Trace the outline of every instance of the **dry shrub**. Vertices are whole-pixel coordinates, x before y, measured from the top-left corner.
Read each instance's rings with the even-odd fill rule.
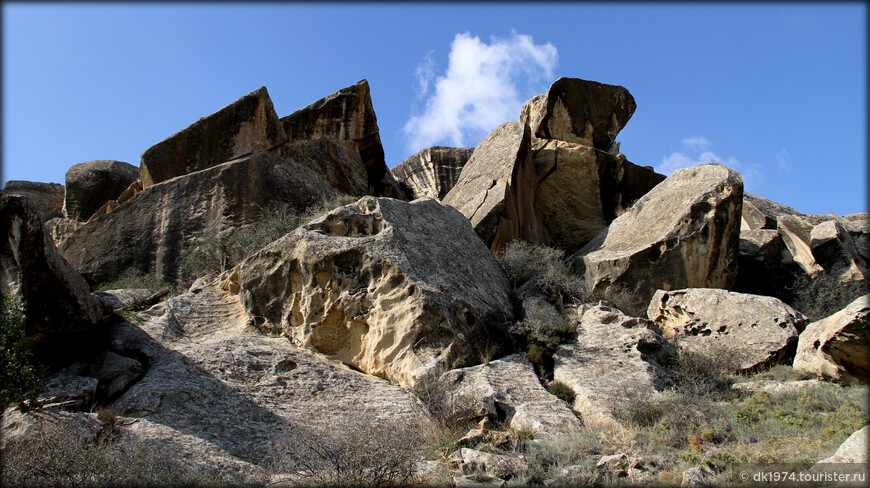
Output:
[[[802,313],[811,321],[817,321],[827,317],[841,310],[858,298],[868,293],[868,286],[865,280],[840,283],[839,278],[834,272],[824,272],[813,278],[802,274],[788,290],[789,296],[786,302],[794,308]]]
[[[585,300],[588,292],[585,280],[572,272],[564,256],[564,251],[544,246],[538,246],[522,240],[515,240],[507,245],[496,258],[515,289],[532,280],[534,285],[549,294],[559,303],[567,299]]]

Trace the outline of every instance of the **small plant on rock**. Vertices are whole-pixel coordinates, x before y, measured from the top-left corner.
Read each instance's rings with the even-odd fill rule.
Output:
[[[24,320],[24,302],[16,295],[3,296],[0,302],[0,408],[29,399],[34,399],[41,387],[46,371],[45,367],[36,363],[32,357],[32,349],[29,341],[25,335]]]
[[[549,384],[549,390],[553,395],[571,405],[572,405],[576,396],[572,388],[564,383],[559,381],[554,381]]]

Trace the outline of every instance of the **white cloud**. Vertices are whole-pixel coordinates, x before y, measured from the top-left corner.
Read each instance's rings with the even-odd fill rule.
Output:
[[[789,153],[786,149],[782,149],[776,156],[778,167],[781,170],[785,171],[789,170],[789,166],[788,159]]]
[[[694,136],[682,141],[688,152],[698,154],[694,156],[681,152],[675,152],[663,158],[662,164],[655,167],[656,171],[667,176],[677,169],[714,162],[721,164],[740,173],[744,182],[744,188],[754,191],[763,183],[763,176],[758,165],[744,164],[732,156],[726,158],[706,149],[713,144],[704,137]]]
[[[546,85],[539,86],[542,81],[551,81],[557,61],[557,49],[551,44],[535,44],[531,36],[513,33],[509,39],[491,38],[490,45],[467,33],[456,34],[451,46],[447,70],[443,76],[434,77],[434,63],[429,52],[414,73],[419,85],[419,96],[427,94],[434,80],[434,90],[426,100],[424,112],[410,117],[404,128],[410,150],[415,151],[440,142],[462,147],[472,140],[477,141],[498,125],[517,118],[525,100],[546,89]]]

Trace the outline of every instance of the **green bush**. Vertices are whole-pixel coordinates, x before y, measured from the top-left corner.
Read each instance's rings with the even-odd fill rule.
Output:
[[[34,399],[41,388],[46,371],[45,367],[36,363],[32,357],[32,347],[25,335],[24,310],[24,302],[16,295],[3,296],[0,305],[0,408],[5,409],[8,405],[20,402],[26,399]]]
[[[96,290],[98,292],[120,289],[145,289],[160,290],[166,288],[172,288],[172,285],[164,281],[160,278],[152,274],[143,274],[138,272],[132,268],[127,268],[117,279],[107,282],[101,283]]]
[[[576,395],[572,388],[564,383],[558,381],[554,381],[549,384],[548,389],[553,395],[571,405],[573,404]]]

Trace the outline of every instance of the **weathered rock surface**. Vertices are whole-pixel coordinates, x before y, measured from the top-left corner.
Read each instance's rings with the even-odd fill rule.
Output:
[[[61,244],[79,227],[84,224],[81,222],[61,217],[57,217],[44,222],[45,229],[51,237],[57,248],[60,248]]]
[[[62,209],[64,200],[64,186],[57,183],[46,183],[14,180],[6,181],[3,192],[13,195],[25,196],[34,206],[43,222],[59,217],[63,215]]]
[[[256,222],[271,205],[284,205],[300,212],[311,205],[341,195],[322,175],[296,162],[283,150],[272,150],[258,153],[148,187],[110,213],[95,217],[78,229],[61,244],[59,252],[88,279],[95,283],[111,281],[130,268],[142,273],[152,273],[168,281],[175,281],[179,274],[182,252],[185,246],[189,246],[197,233],[205,229],[222,229]]]
[[[847,384],[870,384],[870,358],[868,354],[870,348],[870,295],[866,295],[855,300],[842,310],[826,318],[808,325],[800,335],[793,365],[795,369],[819,376],[830,381],[841,382]]]
[[[591,307],[581,307],[576,318],[578,333],[576,341],[560,345],[554,354],[554,380],[566,384],[576,393],[573,409],[581,415],[586,425],[607,426],[620,426],[614,415],[619,403],[629,396],[652,396],[671,384],[672,380],[664,367],[675,358],[675,351],[652,327],[650,322],[641,318],[629,317],[603,302]]]
[[[716,289],[695,288],[670,291],[658,290],[649,304],[648,316],[662,332],[663,336],[676,339],[680,347],[715,359],[722,359],[723,355],[734,358],[742,371],[792,360],[799,333],[809,322],[802,314],[776,298],[732,292]]]
[[[866,279],[866,264],[864,260],[859,254],[852,237],[838,221],[830,220],[814,226],[810,234],[810,247],[816,262],[828,272],[836,275],[841,282],[862,280]]]
[[[89,369],[89,376],[99,379],[99,392],[107,398],[115,398],[122,393],[131,385],[140,379],[144,372],[143,365],[137,360],[108,351],[98,355],[94,360]]]
[[[52,363],[68,356],[81,340],[86,342],[88,334],[96,329],[109,315],[109,307],[91,293],[85,281],[58,253],[50,236],[46,233],[41,219],[26,197],[2,193],[0,197],[0,235],[6,236],[0,243],[0,293],[5,296],[18,294],[25,306],[25,333],[34,344],[40,360]]]
[[[745,192],[743,200],[744,209],[742,215],[744,221],[744,225],[751,229],[777,229],[777,218],[784,216],[790,216],[802,218],[806,216],[792,208],[751,193]]]
[[[143,189],[169,179],[201,170],[260,151],[272,148],[284,142],[287,138],[265,87],[261,87],[212,114],[199,120],[143,152],[139,170]]]
[[[738,173],[720,165],[702,165],[678,170],[638,200],[629,211],[614,220],[609,226],[569,259],[577,271],[586,278],[594,293],[604,297],[608,287],[617,283],[637,287],[642,302],[648,300],[656,289],[671,289],[704,287],[729,289],[733,286],[736,276],[743,183]]]
[[[567,405],[549,392],[542,386],[531,364],[523,353],[506,356],[486,364],[451,370],[444,373],[440,380],[448,391],[479,404],[489,418],[504,422],[512,428],[519,430],[531,430],[539,437],[563,433],[577,432],[582,428],[582,424]]]
[[[870,445],[870,426],[865,426],[855,432],[848,438],[841,445],[833,455],[818,462],[818,464],[845,463],[870,463],[870,455],[868,455],[868,445]]]
[[[290,141],[281,148],[281,153],[289,159],[323,175],[328,182],[336,189],[346,194],[354,196],[365,196],[368,192],[368,182],[366,170],[356,150],[350,150],[334,136],[326,136],[311,140]]]
[[[88,376],[83,376],[84,368],[77,368],[73,366],[63,369],[56,375],[48,379],[45,383],[42,390],[37,399],[40,405],[57,405],[70,410],[88,410],[94,403],[98,387],[99,379]]]
[[[511,313],[510,283],[464,217],[454,209],[429,198],[408,203],[393,199],[366,197],[353,204],[341,207],[278,240],[240,264],[240,285],[247,309],[261,327],[282,331],[298,345],[336,358],[365,372],[388,379],[400,385],[409,385],[462,355],[477,359],[486,344],[501,345]]]
[[[367,173],[368,193],[377,196],[400,197],[386,163],[375,112],[373,107],[368,83],[366,79],[332,94],[280,119],[289,140],[315,139],[327,136],[333,136],[345,143],[349,150],[358,152]]]
[[[413,155],[391,169],[391,173],[399,184],[407,188],[406,191],[411,199],[428,197],[442,200],[457,182],[462,169],[472,155],[474,148],[459,148],[435,146],[426,148]]]
[[[546,243],[548,239],[545,229],[535,208],[535,191],[537,179],[531,159],[529,127],[519,122],[507,122],[494,129],[475,149],[471,157],[463,168],[458,181],[444,198],[442,202],[457,209],[470,220],[475,231],[494,254],[512,241],[520,238],[533,243]]]
[[[65,179],[65,193],[63,207],[63,216],[68,219],[80,221],[86,221],[99,209],[111,200],[115,200],[132,184],[139,178],[139,171],[137,167],[124,162],[109,160],[97,160],[74,165],[67,171]]]
[[[496,478],[509,479],[518,475],[527,469],[527,465],[515,455],[504,454],[485,452],[473,449],[465,448],[461,448],[449,456],[449,462],[463,473],[463,475],[483,474]]]
[[[811,234],[813,226],[802,218],[793,215],[777,216],[777,230],[783,243],[782,262],[787,266],[798,266],[807,276],[815,277],[824,270],[816,261],[811,249]]]
[[[822,386],[822,381],[811,379],[809,380],[783,381],[764,380],[758,381],[752,381],[735,383],[730,386],[732,390],[752,393],[761,391],[776,395],[783,393],[806,388],[812,388]]]
[[[617,134],[626,124],[636,108],[636,103],[628,90],[621,86],[610,85],[579,79],[562,77],[553,83],[546,94],[539,95],[526,102],[520,116],[520,121],[529,125],[535,138],[556,139],[591,146],[606,152],[614,142]]]
[[[555,247],[566,250],[571,255],[591,240],[611,222],[626,211],[640,198],[665,178],[650,168],[639,166],[605,152],[589,146],[555,140],[532,139],[533,162],[540,181],[536,191],[536,208]]]
[[[116,310],[122,310],[137,311],[146,309],[153,305],[168,294],[170,290],[166,288],[162,290],[146,289],[124,289],[106,290],[95,294]]]

